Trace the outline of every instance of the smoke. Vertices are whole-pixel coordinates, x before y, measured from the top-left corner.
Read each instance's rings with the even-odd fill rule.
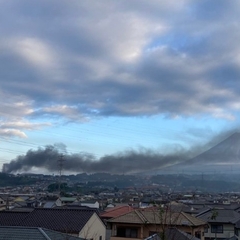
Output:
[[[137,151],[135,150],[130,150],[110,155],[106,155],[98,159],[96,159],[94,155],[87,153],[67,154],[66,152],[63,156],[63,167],[64,171],[93,173],[96,172],[123,173],[131,173],[144,171],[148,170],[157,169],[183,161],[191,156],[191,153],[178,148],[173,153],[165,155],[151,150],[142,148]],[[29,150],[25,155],[21,155],[7,164],[6,168],[8,173],[21,172],[26,172],[30,170],[34,167],[40,168],[44,168],[50,171],[58,171],[58,162],[62,153],[62,149],[59,149],[59,145],[49,145],[42,148],[42,147],[35,150]]]
[[[63,144],[56,144],[38,148],[37,150],[29,150],[25,155],[21,155],[17,157],[8,164],[5,164],[5,170],[10,173],[30,171],[33,167],[46,169],[49,171],[58,171],[58,163],[61,155],[63,154],[64,158],[63,167],[64,171],[75,172],[75,173],[80,172],[94,173],[98,172],[121,173],[133,173],[151,170],[155,170],[174,165],[178,163],[184,162],[196,156],[217,142],[230,135],[230,132],[214,137],[209,143],[204,146],[196,146],[189,150],[187,150],[181,147],[175,147],[172,151],[165,154],[148,149],[143,148],[136,150],[130,150],[110,155],[106,155],[98,159],[92,154],[83,152],[72,154],[67,153],[67,147]]]

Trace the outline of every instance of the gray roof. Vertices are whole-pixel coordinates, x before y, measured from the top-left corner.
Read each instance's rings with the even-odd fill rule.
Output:
[[[0,240],[47,240],[67,240],[65,239],[72,240],[77,240],[81,239],[81,238],[70,236],[71,235],[61,233],[47,229],[43,228],[31,227],[6,227],[0,226]]]
[[[170,228],[165,230],[165,237],[164,239],[179,240],[200,240],[200,239],[195,237],[195,236],[188,234],[187,233],[180,230],[176,228]],[[155,234],[143,240],[162,240],[161,233],[159,234]]]
[[[213,209],[201,214],[197,215],[197,217],[203,220],[208,222],[209,223],[236,223],[239,219],[240,221],[240,214],[237,212],[233,210],[227,209]]]
[[[94,214],[99,214],[95,209],[87,208],[89,209],[79,209],[75,208],[71,209],[64,208],[60,209],[44,208],[35,208],[33,211],[29,212],[0,211],[0,226],[18,226],[39,227],[49,229],[65,233],[70,233],[72,234],[79,233],[92,216]]]
[[[43,207],[46,208],[51,208],[55,206],[55,201],[49,201],[45,203]]]

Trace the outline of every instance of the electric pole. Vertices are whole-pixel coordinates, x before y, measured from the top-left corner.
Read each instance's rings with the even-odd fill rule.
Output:
[[[61,179],[63,166],[65,159],[64,161],[63,154],[61,154],[59,160],[56,162],[58,162],[59,172],[59,180],[58,185],[59,195],[60,197],[61,189]]]

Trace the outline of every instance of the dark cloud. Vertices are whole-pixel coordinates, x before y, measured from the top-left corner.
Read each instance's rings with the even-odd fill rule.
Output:
[[[79,118],[101,116],[145,116],[161,114],[172,116],[178,115],[189,116],[206,114],[221,118],[234,119],[234,111],[239,111],[239,87],[240,63],[238,42],[240,37],[238,24],[239,16],[239,3],[235,1],[220,1],[216,3],[205,1],[190,2],[186,1],[169,1],[165,2],[153,1],[123,1],[119,2],[107,1],[100,2],[78,1],[43,1],[36,3],[29,0],[18,2],[9,0],[0,4],[0,20],[5,23],[1,25],[0,50],[0,89],[4,89],[6,96],[15,104],[15,98],[10,98],[14,95],[20,97],[23,105],[28,105],[28,111],[20,116],[13,113],[11,118],[29,119],[44,116],[51,117],[61,116],[66,119],[77,121],[77,117],[73,119],[72,111],[46,111],[46,107],[51,106],[57,108],[61,105],[76,111]],[[4,109],[3,100],[0,96],[0,110]]]

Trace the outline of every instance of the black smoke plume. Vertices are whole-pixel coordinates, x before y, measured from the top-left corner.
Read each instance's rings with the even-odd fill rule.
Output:
[[[193,158],[202,152],[208,149],[218,142],[233,132],[228,132],[222,133],[218,136],[214,137],[207,145],[195,147],[190,150],[185,150],[178,146],[169,153],[165,154],[143,148],[136,150],[130,150],[110,155],[106,155],[98,159],[92,154],[82,152],[74,154],[69,154],[64,144],[58,144],[41,147],[36,150],[30,150],[24,155],[19,156],[8,164],[4,164],[5,170],[10,173],[23,172],[28,172],[34,167],[39,168],[43,168],[49,171],[58,171],[59,167],[58,163],[60,156],[64,153],[63,171],[79,173],[78,172],[94,173],[98,172],[121,173],[133,173],[160,169],[169,166],[173,166],[179,163],[184,163],[189,164],[188,160]],[[207,161],[211,161],[211,159],[206,159]],[[240,139],[240,134],[238,134],[238,135]]]
[[[165,155],[146,149],[141,149],[137,151],[131,150],[111,155],[106,155],[97,160],[92,154],[86,153],[69,154],[65,153],[63,156],[63,167],[64,171],[77,172],[84,172],[91,173],[98,172],[121,173],[131,173],[157,169],[183,161],[189,157],[189,152],[177,149],[174,153]],[[48,146],[34,150],[30,150],[24,155],[20,155],[5,166],[8,173],[23,172],[30,171],[32,167],[44,168],[50,171],[58,171],[58,162],[62,153],[62,149],[59,149],[58,145],[48,145]]]

